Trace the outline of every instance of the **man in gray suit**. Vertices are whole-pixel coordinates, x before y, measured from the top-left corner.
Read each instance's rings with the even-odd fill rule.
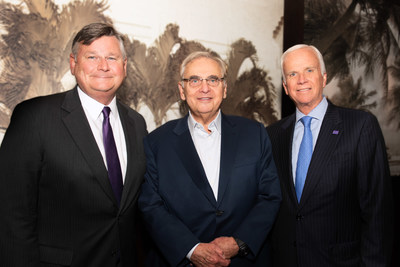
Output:
[[[324,97],[323,92],[327,79],[324,62],[321,54],[314,46],[298,45],[287,50],[282,56],[283,87],[296,106],[296,112],[267,128],[272,144],[274,157],[281,183],[282,201],[274,227],[271,233],[274,267],[288,267],[305,266],[309,267],[366,266],[389,266],[389,259],[391,255],[391,240],[392,229],[391,213],[392,203],[389,171],[385,145],[378,122],[372,114],[362,111],[336,107]]]
[[[112,27],[101,23],[94,23],[84,27],[74,38],[70,60],[71,71],[77,82],[77,86],[72,90],[57,94],[28,100],[18,105],[15,109],[9,126],[0,149],[0,261],[2,266],[24,267],[31,266],[72,266],[79,267],[120,266],[127,267],[135,266],[135,239],[136,203],[145,168],[145,161],[142,140],[147,133],[145,122],[141,115],[116,100],[116,93],[126,75],[127,60],[121,35]]]

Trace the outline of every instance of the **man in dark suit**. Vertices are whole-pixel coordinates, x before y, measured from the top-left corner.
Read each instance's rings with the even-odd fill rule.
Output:
[[[84,27],[74,38],[70,60],[71,71],[77,82],[77,88],[62,93],[28,100],[16,106],[0,149],[0,261],[2,266],[15,267],[42,266],[69,266],[82,267],[117,266],[130,267],[135,266],[135,227],[138,193],[145,170],[145,160],[142,142],[143,137],[147,134],[145,122],[141,115],[116,100],[115,95],[125,76],[127,60],[122,38],[110,25],[95,23]],[[105,113],[111,111],[108,118]],[[116,152],[112,156],[110,151]]]
[[[147,164],[145,180],[139,200],[139,205],[150,233],[159,250],[150,251],[147,261],[148,266],[255,266],[267,266],[268,252],[265,240],[271,228],[281,200],[279,182],[272,156],[269,138],[262,124],[244,118],[224,115],[220,111],[220,105],[227,92],[225,79],[226,65],[219,57],[207,52],[193,52],[183,62],[181,68],[181,80],[178,84],[181,99],[187,102],[190,110],[189,114],[183,118],[169,122],[151,133],[144,141]]]
[[[274,157],[281,183],[282,193],[282,203],[271,235],[274,266],[279,267],[305,266],[309,267],[368,266],[388,266],[388,259],[391,254],[391,192],[389,171],[384,141],[378,122],[372,114],[362,111],[336,107],[323,96],[323,89],[326,85],[327,75],[321,53],[314,46],[298,45],[287,50],[282,56],[283,87],[296,106],[296,113],[267,128],[272,144]]]

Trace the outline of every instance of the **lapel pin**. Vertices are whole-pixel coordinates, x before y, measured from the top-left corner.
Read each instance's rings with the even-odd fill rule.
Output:
[[[332,134],[337,135],[339,134],[339,130],[333,130]]]

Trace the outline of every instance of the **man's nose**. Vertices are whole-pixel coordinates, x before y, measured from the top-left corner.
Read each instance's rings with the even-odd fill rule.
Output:
[[[298,77],[298,81],[296,81],[300,84],[302,84],[308,81],[308,80],[305,74],[301,73],[299,73]]]
[[[206,93],[211,90],[210,89],[210,88],[206,79],[202,79],[204,80],[201,80],[201,92]]]
[[[109,67],[108,62],[106,58],[101,58],[100,56],[98,64],[98,69],[101,70],[105,71],[109,70]]]

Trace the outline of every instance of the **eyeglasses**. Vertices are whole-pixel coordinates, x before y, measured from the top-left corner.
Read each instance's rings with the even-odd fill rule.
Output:
[[[205,80],[210,87],[217,87],[220,83],[220,82],[224,80],[224,77],[220,78],[216,76],[210,76],[206,78],[202,78],[198,76],[191,76],[191,77],[187,79],[185,78],[181,79],[183,80],[181,81],[188,82],[190,86],[195,88],[200,86],[202,85],[202,81]]]

